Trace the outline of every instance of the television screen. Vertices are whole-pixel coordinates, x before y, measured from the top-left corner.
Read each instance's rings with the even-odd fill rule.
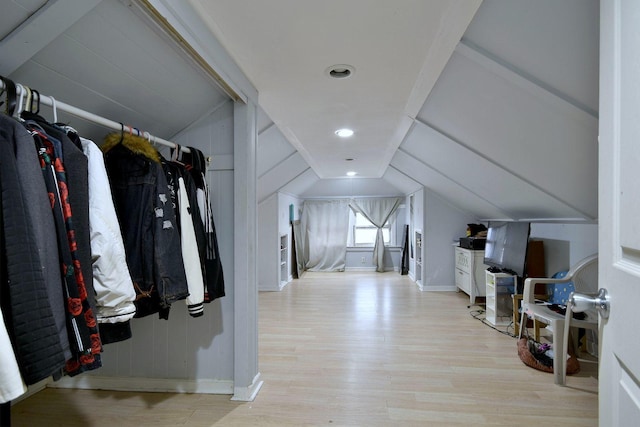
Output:
[[[526,222],[489,221],[485,248],[484,263],[503,272],[517,275],[523,277],[524,273],[530,228],[530,223]]]

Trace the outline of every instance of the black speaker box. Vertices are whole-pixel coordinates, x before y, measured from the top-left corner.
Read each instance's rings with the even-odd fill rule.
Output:
[[[460,247],[468,249],[477,250],[484,250],[486,242],[486,238],[464,237],[460,238]]]

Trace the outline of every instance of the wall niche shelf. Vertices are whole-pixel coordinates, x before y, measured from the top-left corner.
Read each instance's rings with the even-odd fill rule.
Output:
[[[423,238],[421,230],[415,230],[414,235],[414,252],[415,250],[414,259],[415,266],[414,271],[414,278],[416,283],[418,287],[422,290],[423,286],[422,280],[423,266],[423,255],[422,250],[423,242]]]
[[[289,235],[287,234],[282,234],[280,237],[280,255],[279,259],[280,263],[279,276],[280,288],[284,287],[289,281],[289,249],[288,251]]]

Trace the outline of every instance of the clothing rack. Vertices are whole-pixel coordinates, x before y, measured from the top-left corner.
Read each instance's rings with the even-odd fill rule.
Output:
[[[115,131],[126,132],[140,136],[148,140],[153,144],[158,144],[179,150],[186,153],[192,151],[187,147],[183,147],[175,143],[150,134],[150,132],[142,131],[132,126],[123,124],[103,117],[57,100],[51,96],[41,95],[37,93],[38,102],[53,109],[54,121],[57,122],[57,111],[63,111],[77,117],[106,127]],[[18,108],[21,108],[28,91],[26,86],[15,83],[18,100]],[[0,89],[4,90],[6,87],[4,80],[0,78]]]
[[[146,139],[153,144],[157,144],[180,150],[180,151],[188,153],[192,151],[187,147],[183,147],[171,141],[166,140],[150,134],[149,132],[140,131],[135,127],[111,120],[68,104],[58,101],[52,96],[41,95],[36,91],[38,105],[46,105],[53,109],[54,122],[57,122],[57,115],[58,111],[63,111],[79,118],[98,124],[115,131],[126,132],[137,135]],[[27,96],[33,96],[35,92],[20,84],[15,84],[18,112],[23,111],[23,106]],[[11,402],[0,403],[0,427],[11,427]],[[1,76],[0,77],[0,91],[8,90],[4,80],[11,81]],[[207,158],[208,163],[211,158]]]

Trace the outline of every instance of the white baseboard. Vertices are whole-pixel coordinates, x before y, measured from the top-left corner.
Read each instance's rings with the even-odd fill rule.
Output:
[[[260,379],[261,374],[259,372],[254,378],[252,384],[247,387],[234,387],[234,393],[230,400],[237,401],[241,401],[250,402],[254,400],[257,394],[262,387],[263,383]]]
[[[372,267],[345,267],[345,272],[373,272],[377,271],[375,266],[370,266]],[[385,272],[392,271],[399,271],[397,267],[387,267],[389,268],[385,268]]]
[[[457,290],[457,286],[425,286],[421,287],[422,292],[423,291],[430,292],[452,292]]]
[[[293,279],[292,278],[286,282],[280,282],[280,285],[278,291],[280,291],[290,283]]]
[[[124,391],[159,392],[182,393],[219,394],[234,394],[233,380],[197,380],[175,379],[140,378],[132,377],[105,377],[90,375],[84,375],[86,376],[66,377],[58,381],[48,384],[48,387],[59,388],[90,389]]]
[[[372,267],[345,267],[345,272],[374,272],[376,271],[376,267],[374,266],[370,266]]]

